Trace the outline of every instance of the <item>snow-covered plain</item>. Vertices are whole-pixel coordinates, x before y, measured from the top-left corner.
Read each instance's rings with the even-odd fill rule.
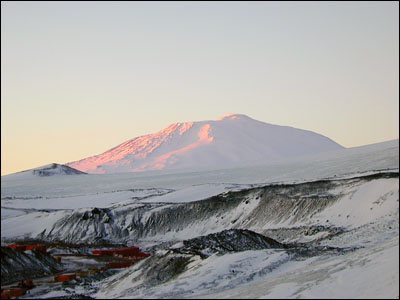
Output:
[[[380,170],[398,169],[399,161],[399,140],[392,141],[365,146],[345,149],[317,155],[307,156],[292,159],[288,159],[269,164],[263,161],[259,161],[253,165],[209,171],[185,172],[161,171],[152,171],[141,173],[125,173],[101,175],[95,174],[80,176],[52,176],[39,178],[28,174],[22,176],[18,173],[1,177],[1,199],[9,197],[22,199],[33,198],[56,198],[65,197],[62,202],[68,202],[67,197],[86,196],[90,197],[103,193],[114,193],[128,191],[135,189],[167,189],[178,190],[194,186],[197,191],[200,184],[206,192],[209,188],[208,184],[214,186],[219,184],[226,185],[228,189],[238,189],[248,187],[252,185],[261,185],[275,182],[286,183],[309,181],[323,178],[351,176],[356,173],[365,173]]]
[[[156,171],[141,173],[99,174],[37,177],[31,174],[2,176],[1,181],[1,235],[2,243],[25,238],[33,238],[51,241],[55,240],[92,242],[99,236],[109,241],[137,245],[154,253],[151,257],[106,279],[95,283],[89,288],[78,286],[72,291],[63,291],[63,295],[78,293],[97,298],[296,298],[386,298],[399,298],[398,236],[399,232],[399,141],[394,141],[283,160],[269,165],[261,160],[252,165],[210,171],[188,172]],[[327,247],[322,249],[298,252],[286,249],[264,249],[222,254],[216,253],[204,259],[196,255],[173,254],[171,249],[178,247],[182,241],[232,228],[237,229],[248,229],[285,243],[301,243],[308,247]],[[185,261],[184,267],[164,280],[153,278],[146,266],[150,258],[157,265],[173,261]],[[94,207],[101,208],[101,213],[92,211]]]

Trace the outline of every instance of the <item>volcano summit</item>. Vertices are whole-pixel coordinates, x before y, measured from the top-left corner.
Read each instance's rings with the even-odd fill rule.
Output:
[[[101,154],[65,164],[71,167],[84,172],[93,173],[105,173],[136,172],[152,170],[168,170],[172,169],[199,170],[224,168],[244,163],[249,163],[258,161],[269,162],[286,158],[314,154],[342,149],[344,148],[325,136],[309,131],[286,126],[274,125],[255,120],[243,114],[227,114],[216,120],[181,123],[175,123],[156,133],[137,137],[123,143]]]

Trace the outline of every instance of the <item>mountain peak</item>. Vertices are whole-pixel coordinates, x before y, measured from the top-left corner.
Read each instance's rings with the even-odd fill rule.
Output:
[[[45,176],[62,175],[75,175],[86,174],[83,172],[75,169],[65,165],[54,163],[46,165],[45,165],[31,170],[33,175],[36,175],[41,177]]]
[[[136,172],[152,170],[179,169],[194,170],[224,168],[239,164],[262,160],[268,162],[296,156],[314,154],[326,151],[342,149],[343,147],[324,136],[313,132],[285,126],[274,125],[255,120],[245,115],[229,113],[216,120],[180,123],[175,123],[155,133],[137,137],[123,143],[103,153],[77,161],[69,163],[66,165],[81,171],[91,173],[103,173]]]
[[[7,175],[4,175],[10,178],[30,178],[33,176],[37,176],[41,177],[65,175],[76,175],[87,174],[84,172],[65,165],[56,163],[52,163],[50,164],[45,165],[32,169],[26,170],[11,174]]]
[[[226,113],[226,114],[216,120],[219,121],[229,119],[229,120],[242,119],[252,119],[246,115],[242,114],[236,114],[230,113]]]

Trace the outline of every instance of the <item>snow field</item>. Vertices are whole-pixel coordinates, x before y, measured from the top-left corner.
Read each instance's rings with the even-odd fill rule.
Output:
[[[314,243],[322,246],[349,248],[354,250],[341,254],[325,253],[295,261],[286,250],[255,250],[211,256],[203,260],[194,256],[183,271],[164,282],[148,286],[142,273],[149,258],[89,287],[77,286],[75,291],[100,290],[91,296],[99,298],[191,298],[375,298],[398,298],[399,294],[399,184],[398,177],[357,179],[360,175],[375,174],[385,171],[398,172],[399,155],[398,140],[389,142],[344,150],[278,163],[202,172],[177,173],[153,172],[135,174],[85,175],[79,176],[27,177],[3,176],[1,184],[1,241],[23,238],[36,238],[44,232],[53,238],[90,241],[99,234],[120,241],[127,241],[141,247],[150,247],[165,242],[176,243],[175,248],[184,240],[232,228],[245,228],[261,233],[270,230],[289,230],[303,227],[320,226],[327,228],[314,234],[290,237],[284,242],[297,241]],[[245,193],[245,189],[273,184],[314,181],[323,178],[332,178],[329,188],[307,184],[303,190],[296,185],[280,190],[282,201],[312,199],[323,204],[326,199],[330,204],[314,210],[303,218],[298,218],[302,207],[286,212],[284,207],[274,206],[276,211],[264,211],[259,215],[264,199],[259,198],[260,192]],[[207,203],[207,197],[218,195],[219,200],[242,201],[236,206],[221,207],[206,215],[198,203]],[[163,218],[171,209],[185,206],[175,218],[172,214],[171,230],[167,231],[168,224]],[[341,233],[328,237],[329,228],[342,228]],[[227,191],[241,190],[237,197],[227,198]],[[195,217],[190,221],[184,219],[190,212]],[[190,131],[191,127],[182,129],[182,137]],[[94,213],[93,207],[107,209]],[[60,290],[52,295],[67,295]],[[107,223],[108,214],[113,218],[113,222]],[[186,223],[172,222],[182,218]],[[346,182],[335,179],[348,178]],[[313,201],[304,201],[311,206]],[[276,198],[271,196],[269,202]],[[315,192],[323,190],[323,194]]]

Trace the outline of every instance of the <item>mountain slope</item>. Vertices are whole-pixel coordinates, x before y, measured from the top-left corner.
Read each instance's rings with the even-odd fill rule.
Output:
[[[46,165],[32,170],[33,174],[39,176],[45,176],[64,175],[77,175],[86,174],[83,172],[75,169],[65,165],[55,164],[57,163],[51,163],[53,164]]]
[[[12,179],[29,178],[33,176],[44,177],[57,175],[77,175],[86,174],[86,173],[65,165],[54,163],[46,165],[37,168],[23,171],[11,174],[4,176],[5,178]]]
[[[233,164],[244,163],[260,160],[271,161],[284,158],[318,153],[342,149],[343,147],[326,137],[313,132],[289,127],[269,124],[252,119],[247,116],[238,114],[228,114],[216,120],[182,123],[175,123],[156,133],[138,137],[121,144],[101,154],[66,164],[75,169],[91,173],[107,173],[132,172],[167,169],[213,169],[227,167]]]

